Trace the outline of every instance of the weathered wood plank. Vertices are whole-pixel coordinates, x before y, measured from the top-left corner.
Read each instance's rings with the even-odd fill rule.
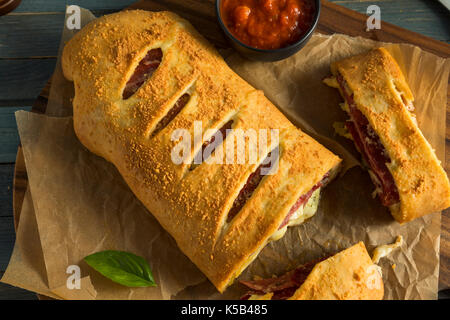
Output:
[[[57,52],[63,19],[63,15],[42,14],[44,15],[14,15],[2,17],[0,21],[0,30],[5,31],[0,33],[0,59],[35,57],[55,57]],[[45,61],[30,60],[10,61],[0,61],[0,100],[10,100],[15,105],[29,103],[38,93],[53,70],[54,64],[51,60]],[[419,1],[408,1],[408,7],[404,1],[400,1],[373,1],[382,7],[382,18],[395,23],[394,19],[406,19],[402,26],[410,29],[421,28],[420,32],[426,35],[430,35],[440,40],[450,40],[448,20],[449,13],[443,11],[442,7],[434,5],[428,9],[429,5]],[[367,2],[334,1],[341,4],[364,12],[367,7]],[[41,2],[47,2],[43,1],[23,1],[30,9],[37,10]],[[50,7],[52,2],[59,9],[63,4],[56,5],[54,0],[50,2],[40,10],[45,10]],[[88,4],[88,0],[75,3]],[[95,4],[93,8],[100,8],[101,4]],[[8,105],[8,102],[0,102],[0,105]],[[408,15],[403,11],[408,8]],[[21,79],[14,79],[17,75]],[[206,10],[211,10],[205,5]],[[24,73],[28,77],[23,77]]]
[[[409,43],[417,45],[428,51],[441,56],[446,56],[450,55],[450,48],[447,44],[404,29],[394,25],[384,22],[382,30],[373,30],[366,33],[366,16],[325,0],[322,0],[322,10],[317,31],[325,34],[342,33],[354,36],[359,36],[385,42],[404,43]],[[197,15],[193,9],[192,1],[169,0],[162,2],[155,0],[142,0],[133,5],[129,8],[139,8],[147,10],[168,10],[173,11],[192,22],[194,26],[211,42],[217,46],[224,47],[227,45],[221,32],[216,23],[214,8],[214,0],[201,0],[202,8]]]
[[[88,0],[78,0],[66,1],[60,0],[37,0],[29,1],[23,0],[13,13],[34,12],[65,12],[66,5],[73,4],[94,11],[116,10],[117,11],[122,9],[130,5],[136,1],[134,0],[94,0],[96,1]]]
[[[8,104],[5,100],[18,101],[21,103],[26,102],[28,103],[21,105],[31,105],[47,82],[53,73],[56,62],[56,59],[34,59],[32,60],[0,60],[0,105],[13,106],[18,104]]]
[[[0,271],[6,270],[13,248],[15,240],[15,233],[13,223],[13,217],[9,216],[10,217],[0,217]]]
[[[17,150],[20,141],[19,136],[17,131],[17,127],[15,119],[14,112],[20,110],[31,110],[31,107],[0,107],[0,163],[14,163],[16,158]]]
[[[0,300],[36,300],[38,299],[36,294],[32,292],[28,291],[15,287],[2,283],[0,283]],[[2,274],[0,271],[0,276],[1,278]]]
[[[444,42],[438,41],[420,34],[409,31],[384,21],[380,30],[376,30],[366,31],[366,16],[357,12],[331,2],[330,1],[322,0],[322,10],[317,31],[327,34],[337,33],[341,33],[353,36],[359,36],[378,41],[397,43],[409,43],[420,47],[425,50],[440,56],[446,57],[450,56],[450,46]]]
[[[9,15],[5,16],[0,19],[0,54],[1,59],[11,58],[15,59],[39,57],[56,57],[57,55],[64,19],[64,14],[40,14],[38,15]]]
[[[367,2],[363,1],[348,0],[344,1],[340,0],[330,0],[330,1],[359,12],[365,14],[368,6],[374,4],[380,7],[382,20],[412,31],[443,41],[450,42],[450,25],[448,22],[450,18],[450,12],[436,1],[422,1],[400,0],[379,0]]]
[[[450,289],[445,289],[447,290],[442,290],[438,292],[438,298],[439,300],[450,299]]]
[[[31,14],[19,11],[0,19],[0,39],[0,58],[56,57],[64,15],[65,1],[50,1],[39,10],[54,12],[50,14]],[[370,4],[378,4],[381,9],[381,16],[383,20],[436,39],[442,41],[450,41],[450,26],[448,22],[450,15],[447,10],[437,3],[414,1],[394,0],[396,1],[371,1]],[[369,2],[344,1],[333,1],[365,14]],[[197,9],[193,6],[183,5],[197,15],[206,15],[205,10],[209,12],[213,2],[208,1],[203,3],[196,2]],[[35,12],[43,1],[23,1],[25,7],[19,6],[22,10],[30,10]],[[129,1],[112,1],[116,3],[106,7],[116,11],[127,5]],[[101,4],[89,5],[90,1],[79,1],[75,3],[92,8],[101,8]],[[165,0],[161,5],[170,7],[171,0]],[[407,15],[404,8],[408,8]],[[185,1],[188,3],[196,1]]]
[[[0,164],[0,218],[7,217],[12,218],[13,214],[12,198],[13,188],[14,164]],[[2,250],[0,248],[0,254],[2,254]]]
[[[15,234],[12,213],[12,189],[14,165],[12,164],[2,164],[0,167],[0,279],[7,266],[12,252],[15,240]],[[2,283],[0,283],[0,299],[38,299],[34,293],[18,288],[13,287]]]

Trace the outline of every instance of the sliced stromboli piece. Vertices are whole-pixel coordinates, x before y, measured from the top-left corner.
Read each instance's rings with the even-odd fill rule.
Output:
[[[450,206],[450,187],[448,178],[432,147],[425,138],[419,128],[414,114],[413,95],[398,65],[385,48],[378,48],[364,54],[333,63],[331,69],[333,76],[324,80],[326,84],[338,88],[345,101],[344,109],[350,117],[346,124],[348,132],[369,167],[369,173],[376,187],[376,191],[383,205],[388,206],[394,218],[401,223],[407,222],[427,214],[443,210]]]
[[[361,242],[330,257],[317,260],[298,267],[281,276],[272,278],[250,281],[241,281],[241,283],[250,290],[241,298],[255,300],[261,299],[270,300],[379,300],[383,299],[384,289],[381,273],[378,266],[373,263],[366,249],[364,244]]]
[[[298,222],[311,216],[315,210],[310,201],[318,199],[317,184],[323,185],[335,175],[340,159],[311,138],[293,126],[263,94],[252,87],[233,72],[214,49],[184,20],[174,14],[166,12],[127,11],[99,18],[78,32],[64,49],[62,63],[65,76],[74,82],[74,129],[81,142],[90,150],[114,164],[134,193],[176,241],[181,250],[189,257],[220,291],[224,290],[256,256],[268,241],[281,235],[293,220]],[[218,148],[236,140],[240,129],[246,132],[253,129],[258,140],[263,137],[262,129],[267,130],[267,144],[260,144],[254,160],[230,163],[213,161],[220,153]],[[278,170],[261,178],[237,210],[227,219],[233,205],[249,178],[268,155],[278,149]],[[191,136],[191,148],[182,164],[173,160],[172,152],[179,145],[180,136],[173,135],[182,128]],[[214,135],[229,128],[233,129],[202,163],[193,163],[196,155],[207,149]],[[156,69],[139,67],[146,63],[150,51],[160,48],[163,55]],[[193,139],[200,126],[204,140]],[[270,135],[270,130],[278,130],[279,142]],[[236,156],[240,151],[235,142],[231,149]],[[250,157],[248,148],[243,152]],[[225,156],[231,155],[226,149]]]

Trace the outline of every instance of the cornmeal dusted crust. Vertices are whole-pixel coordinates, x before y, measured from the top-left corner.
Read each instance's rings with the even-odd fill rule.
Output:
[[[368,254],[363,241],[317,264],[310,273],[305,281],[290,299],[293,300],[379,300],[383,299],[384,293],[384,287],[381,275]]]
[[[336,62],[331,65],[331,70],[334,75],[341,74],[352,92],[356,107],[363,113],[378,136],[391,160],[387,166],[393,177],[400,196],[400,203],[390,207],[391,213],[398,222],[404,223],[426,214],[440,211],[450,206],[450,187],[448,178],[433,150],[418,127],[412,113],[405,107],[412,103],[414,99],[410,89],[401,71],[396,62],[384,48],[378,48],[367,53]]]
[[[296,128],[266,99],[261,91],[256,90],[234,73],[215,50],[196,32],[188,22],[169,12],[150,12],[136,10],[107,15],[93,21],[74,36],[65,46],[62,58],[63,71],[67,79],[74,81],[75,95],[73,102],[75,131],[80,141],[90,150],[114,164],[134,193],[174,238],[181,249],[207,276],[219,291],[223,291],[239,273],[249,256],[265,243],[277,229],[296,200],[321,180],[325,174],[339,164],[340,159],[311,138]],[[234,120],[233,129],[280,129],[280,160],[278,173],[265,177],[238,215],[227,225],[226,216],[239,192],[250,174],[257,168],[258,164],[202,164],[191,171],[188,164],[176,165],[171,161],[171,151],[177,142],[170,139],[174,129],[185,128],[193,134],[194,120],[202,121],[204,134],[207,129],[218,129],[230,120]],[[122,90],[141,59],[153,48],[161,48],[163,52],[162,62],[152,76],[128,99],[122,100]],[[191,99],[178,115],[163,129],[153,136],[151,131],[185,91],[190,91]],[[275,141],[269,141],[268,147],[259,154],[258,161],[262,160],[274,146]],[[201,143],[193,147],[192,156],[201,148]]]

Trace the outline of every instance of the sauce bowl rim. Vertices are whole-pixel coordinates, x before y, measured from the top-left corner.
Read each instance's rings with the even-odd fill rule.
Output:
[[[238,39],[229,31],[222,18],[221,13],[221,6],[222,0],[216,0],[216,14],[219,24],[221,28],[228,37],[241,46],[247,49],[252,50],[256,52],[263,53],[271,53],[289,51],[293,49],[302,43],[309,38],[316,28],[319,21],[320,14],[321,8],[321,0],[306,0],[309,1],[314,1],[316,8],[314,17],[313,22],[307,32],[297,41],[287,46],[275,49],[262,49],[250,46],[244,43]]]

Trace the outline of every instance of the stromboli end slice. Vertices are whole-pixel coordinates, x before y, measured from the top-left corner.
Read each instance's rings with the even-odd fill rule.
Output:
[[[301,266],[279,277],[252,281],[242,281],[240,282],[251,290],[242,298],[255,300],[262,299],[285,300],[283,299],[296,300],[379,300],[383,299],[384,293],[384,287],[382,277],[378,266],[372,262],[363,242],[359,242],[351,247],[344,250],[330,257],[320,259]]]
[[[175,240],[182,251],[189,257],[220,291],[224,291],[274,235],[280,236],[287,226],[280,227],[299,198],[307,194],[327,175],[332,179],[341,160],[317,142],[293,126],[276,107],[265,98],[263,93],[253,88],[230,69],[219,55],[192,27],[188,22],[169,12],[150,12],[136,10],[107,15],[93,21],[74,36],[65,46],[62,58],[62,65],[65,77],[74,82],[75,96],[73,101],[74,127],[77,137],[88,149],[113,163],[136,196]],[[254,130],[260,139],[260,129],[279,131],[279,143],[269,135],[267,145],[261,145],[255,162],[235,163],[203,163],[193,165],[194,157],[213,140],[206,132],[220,132],[229,127],[234,131],[226,135],[225,142],[235,138],[237,130]],[[274,174],[262,177],[232,218],[227,217],[237,197],[251,175],[267,155],[277,147],[279,148],[278,169]],[[203,141],[193,141],[187,161],[180,164],[172,161],[171,152],[179,142],[171,138],[176,129],[184,129],[194,138],[194,128],[199,122],[203,133]],[[313,206],[309,201],[301,206],[309,213],[299,212],[292,216],[298,221],[310,216]],[[163,56],[148,57],[158,47]],[[309,198],[317,202],[317,193]]]
[[[378,48],[363,54],[332,63],[331,70],[333,77],[324,80],[328,85],[338,88],[345,101],[344,108],[350,116],[347,126],[356,146],[370,167],[370,175],[376,186],[376,190],[383,204],[389,207],[394,218],[401,223],[407,222],[427,214],[444,210],[450,206],[450,186],[448,178],[432,147],[424,137],[417,124],[414,114],[413,95],[398,65],[386,49]]]

